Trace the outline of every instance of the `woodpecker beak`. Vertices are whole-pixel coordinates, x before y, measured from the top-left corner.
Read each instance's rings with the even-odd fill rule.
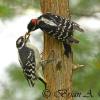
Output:
[[[37,19],[33,19],[28,23],[27,27],[28,31],[28,33],[32,31],[36,30],[36,28],[39,22]]]
[[[36,26],[32,27],[34,26],[29,26],[28,24],[28,33],[30,33],[32,31],[36,30]]]
[[[25,44],[27,42],[30,36],[30,32],[26,32],[25,37],[24,35]]]

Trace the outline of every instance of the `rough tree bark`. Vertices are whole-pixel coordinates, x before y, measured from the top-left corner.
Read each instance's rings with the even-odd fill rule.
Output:
[[[71,53],[69,57],[66,57],[64,54],[64,49],[62,43],[57,40],[56,40],[49,36],[45,33],[44,34],[44,59],[47,59],[49,55],[52,55],[52,57],[57,60],[53,60],[55,61],[49,63],[45,66],[44,73],[45,77],[47,81],[47,88],[50,92],[51,94],[46,98],[44,99],[47,100],[72,100],[72,98],[68,92],[72,93],[71,92],[72,88],[72,64],[73,66],[72,61],[72,55]],[[41,2],[41,9],[43,13],[47,12],[51,12],[65,17],[70,18],[69,7],[69,1],[67,0],[40,0]],[[66,91],[67,89],[67,93]],[[71,47],[70,48],[71,50]]]

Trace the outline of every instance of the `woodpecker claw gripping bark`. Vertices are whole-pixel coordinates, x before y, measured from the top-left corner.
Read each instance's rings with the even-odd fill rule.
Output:
[[[42,14],[41,16],[36,19],[32,19],[29,23],[27,27],[28,28],[28,32],[30,32],[40,28],[41,30],[47,33],[52,37],[62,42],[63,42],[64,45],[69,45],[75,43],[79,43],[79,41],[73,37],[73,31],[75,30],[77,30],[81,32],[85,31],[81,28],[80,27],[78,24],[72,21],[61,16],[50,13],[47,12],[47,13]],[[66,49],[65,47],[65,52],[69,50],[67,50],[66,51],[67,47]],[[63,46],[66,47],[68,46]]]
[[[41,60],[39,52],[35,46],[31,45],[32,44],[28,41],[29,39],[30,34],[28,33],[26,33],[25,36],[22,36],[17,39],[16,44],[17,50],[18,48],[19,61],[22,67],[23,71],[25,77],[28,82],[29,85],[33,87],[35,83],[35,80],[39,79],[41,81],[45,84],[45,88],[46,86],[46,80],[44,78],[43,74],[42,65],[40,64]]]

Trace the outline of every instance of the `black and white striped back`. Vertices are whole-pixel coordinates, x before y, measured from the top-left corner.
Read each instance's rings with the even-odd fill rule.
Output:
[[[48,34],[59,40],[64,41],[66,41],[67,37],[72,35],[73,29],[73,22],[71,22],[71,21],[64,18],[60,16],[54,15],[50,13],[47,13],[42,15],[38,18],[40,21],[39,28],[44,31],[47,32],[48,32]]]
[[[39,17],[38,16],[38,20],[40,20],[40,22],[38,26],[39,28],[45,32],[48,32],[48,34],[59,40],[63,42],[66,42],[68,38],[69,37],[73,35],[73,30],[75,29],[81,31],[82,30],[79,26],[79,25],[72,21],[64,18],[64,17],[52,14],[53,13],[46,13],[44,14]]]

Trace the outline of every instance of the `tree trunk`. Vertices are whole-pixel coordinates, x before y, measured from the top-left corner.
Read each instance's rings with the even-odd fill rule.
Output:
[[[72,64],[73,66],[72,61],[72,55],[71,53],[69,57],[66,57],[66,55],[64,55],[64,49],[62,43],[55,39],[47,35],[47,33],[44,33],[44,59],[47,59],[48,57],[48,56],[55,59],[55,60],[49,63],[45,66],[44,73],[45,77],[47,81],[47,87],[48,91],[45,91],[46,95],[45,93],[45,100],[72,100],[72,98],[70,94],[72,90]],[[58,15],[63,16],[66,18],[70,18],[69,7],[69,1],[67,0],[40,0],[41,2],[41,8],[43,13],[47,12],[51,12]],[[71,47],[67,48],[70,49],[71,49]]]

